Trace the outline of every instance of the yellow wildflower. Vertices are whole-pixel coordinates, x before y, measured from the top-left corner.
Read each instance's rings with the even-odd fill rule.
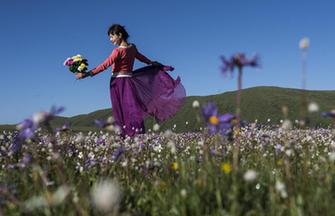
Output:
[[[236,127],[234,130],[234,135],[235,137],[240,136],[241,133],[240,128]]]
[[[280,158],[277,162],[278,167],[279,166],[283,165],[283,160],[281,159]]]
[[[80,58],[74,58],[73,61],[74,62],[82,61],[82,59]]]
[[[161,189],[165,189],[167,186],[166,182],[162,181],[160,181],[159,186]]]
[[[229,174],[231,171],[231,165],[228,163],[223,163],[221,166],[221,171],[225,173],[225,174]]]
[[[78,68],[79,71],[82,71],[86,66],[83,62]]]
[[[217,125],[219,123],[219,119],[215,116],[211,116],[209,119],[209,122],[214,125]]]
[[[172,169],[174,170],[178,170],[179,166],[177,162],[173,162],[171,166]]]

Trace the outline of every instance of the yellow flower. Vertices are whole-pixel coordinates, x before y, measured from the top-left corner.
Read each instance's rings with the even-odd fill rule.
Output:
[[[85,64],[81,64],[78,68],[78,71],[82,71],[86,66]]]
[[[161,180],[157,180],[154,182],[154,186],[159,187],[157,188],[165,189],[167,187],[167,183],[165,181]]]
[[[209,122],[214,125],[217,125],[219,123],[219,119],[215,116],[211,116],[209,119]]]
[[[76,55],[70,58],[73,58],[71,59],[77,58],[81,58],[81,55],[79,54],[77,55]]]
[[[240,128],[236,127],[234,130],[234,135],[235,137],[240,136],[241,133]]]
[[[161,189],[165,189],[167,186],[166,182],[162,181],[159,182],[159,186]]]
[[[278,167],[279,166],[283,165],[283,160],[281,159],[280,158],[277,162]]]
[[[172,169],[174,170],[178,170],[179,167],[177,162],[173,162],[171,166]]]
[[[82,59],[80,58],[73,58],[73,62],[82,61]]]
[[[229,174],[231,171],[231,165],[228,163],[223,163],[221,166],[221,171],[225,173],[225,174]]]

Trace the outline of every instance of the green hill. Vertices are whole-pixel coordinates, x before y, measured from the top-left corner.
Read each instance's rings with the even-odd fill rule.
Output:
[[[247,121],[255,121],[256,118],[259,123],[267,123],[267,119],[271,119],[271,123],[276,124],[283,118],[282,107],[287,106],[289,110],[289,118],[293,121],[301,116],[302,90],[274,87],[254,87],[243,90],[241,96],[241,118]],[[176,125],[175,131],[178,132],[199,130],[204,124],[199,113],[199,109],[194,109],[192,106],[193,101],[198,100],[202,106],[210,101],[214,101],[218,105],[220,114],[228,112],[235,113],[235,101],[236,91],[233,92],[226,92],[221,94],[205,96],[191,96],[187,97],[184,105],[174,118],[172,118],[161,124],[161,129],[173,128]],[[321,118],[320,112],[329,111],[335,108],[335,91],[307,91],[308,100],[315,102],[319,105],[320,111],[317,113],[310,114],[311,123],[315,126],[321,126],[325,127],[332,123],[330,119]],[[96,129],[94,125],[94,120],[99,118],[106,119],[111,115],[111,109],[108,108],[90,113],[71,117],[58,117],[52,122],[54,126],[60,126],[67,120],[74,130],[92,130]],[[155,122],[151,117],[145,120],[146,128],[151,128]],[[0,128],[7,130],[16,127],[11,125],[2,125]]]

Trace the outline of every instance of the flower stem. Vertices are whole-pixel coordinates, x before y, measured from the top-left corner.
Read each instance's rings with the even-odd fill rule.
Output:
[[[236,99],[236,110],[237,122],[239,128],[240,126],[240,118],[241,108],[240,110],[241,102],[241,98],[242,82],[242,67],[239,67],[238,70],[238,89]]]
[[[307,69],[307,51],[305,50],[303,50],[302,55],[302,99],[301,106],[302,104],[301,111],[302,119],[304,123],[304,126],[308,126],[309,123],[307,106],[308,106],[306,85]]]
[[[240,139],[240,110],[241,98],[242,80],[242,67],[239,67],[238,74],[238,89],[236,99],[236,117],[237,121],[235,131],[235,139],[233,157],[233,170],[235,175],[237,175],[238,171],[239,161],[239,157]]]

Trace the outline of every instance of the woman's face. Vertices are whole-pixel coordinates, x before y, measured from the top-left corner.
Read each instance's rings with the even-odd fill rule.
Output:
[[[122,38],[120,34],[119,35],[115,34],[110,34],[109,37],[110,37],[110,41],[115,45],[117,45],[117,46],[121,44],[122,40]]]

